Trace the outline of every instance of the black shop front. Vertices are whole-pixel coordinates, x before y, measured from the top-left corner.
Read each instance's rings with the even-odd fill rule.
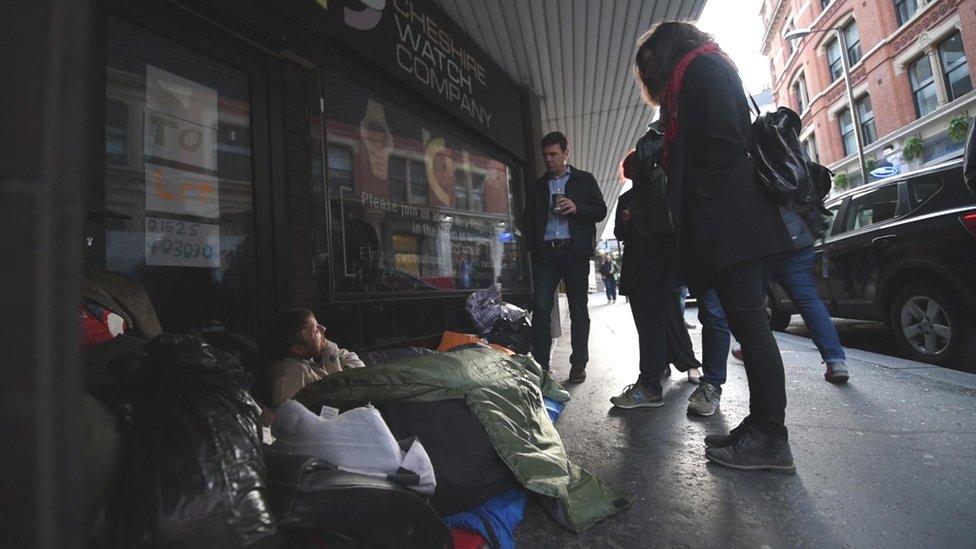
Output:
[[[499,283],[509,301],[525,304],[530,290],[528,260],[516,225],[532,147],[531,100],[432,0],[359,0],[105,1],[94,11],[95,82],[91,174],[84,219],[84,260],[135,279],[145,287],[167,332],[235,331],[256,338],[275,309],[311,307],[339,344],[355,350],[431,341],[445,329],[465,327],[464,301],[473,290]]]

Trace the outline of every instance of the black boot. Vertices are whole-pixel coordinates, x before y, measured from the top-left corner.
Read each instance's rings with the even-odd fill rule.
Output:
[[[750,417],[746,416],[738,426],[734,428],[727,435],[716,434],[706,435],[704,441],[707,448],[719,448],[733,445],[750,427]]]
[[[718,448],[706,448],[706,458],[716,464],[740,470],[768,470],[774,472],[790,474],[796,473],[791,451],[788,441],[784,439],[773,438],[752,427],[741,435],[735,443],[729,446]]]
[[[568,382],[573,383],[582,383],[586,378],[585,365],[572,364],[568,380]]]

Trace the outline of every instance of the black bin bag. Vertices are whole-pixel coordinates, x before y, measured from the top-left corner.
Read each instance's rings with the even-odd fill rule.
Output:
[[[239,547],[251,545],[274,534],[274,522],[267,502],[264,461],[259,434],[259,409],[246,390],[251,377],[235,358],[212,347],[193,335],[164,334],[149,342],[140,359],[117,373],[121,382],[97,388],[96,395],[113,407],[120,421],[122,436],[121,460],[108,525],[111,545],[118,547]]]
[[[322,459],[308,456],[286,454],[266,446],[266,456],[269,472],[270,501],[279,519],[279,529],[290,536],[291,548],[304,546],[440,549],[453,547],[451,532],[423,497],[388,480],[339,470]]]
[[[532,330],[528,312],[521,308],[503,301],[500,288],[495,284],[487,288],[475,291],[468,297],[466,307],[471,319],[477,328],[480,336],[491,342],[508,348],[520,354],[528,354],[532,347]]]

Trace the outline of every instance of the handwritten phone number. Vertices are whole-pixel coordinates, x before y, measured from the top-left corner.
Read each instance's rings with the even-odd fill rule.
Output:
[[[148,232],[156,232],[171,233],[182,236],[188,236],[192,237],[197,236],[200,224],[196,223],[189,223],[181,221],[169,219],[146,218],[146,228]]]
[[[178,258],[192,259],[202,257],[208,260],[213,259],[217,254],[216,246],[209,244],[200,245],[202,244],[191,242],[186,242],[176,239],[164,238],[153,242],[151,249],[151,255],[163,255]]]

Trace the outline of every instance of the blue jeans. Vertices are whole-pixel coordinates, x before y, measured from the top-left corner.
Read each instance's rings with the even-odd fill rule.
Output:
[[[800,313],[825,363],[846,361],[846,356],[829,313],[817,292],[814,275],[815,257],[812,245],[778,257],[767,263],[764,274],[766,278],[775,278],[785,290]]]
[[[725,313],[722,308],[715,290],[710,290],[698,298],[698,317],[702,330],[702,365],[703,373],[701,380],[720,388],[725,383],[727,375],[727,360],[729,353],[731,341],[731,336]]]

